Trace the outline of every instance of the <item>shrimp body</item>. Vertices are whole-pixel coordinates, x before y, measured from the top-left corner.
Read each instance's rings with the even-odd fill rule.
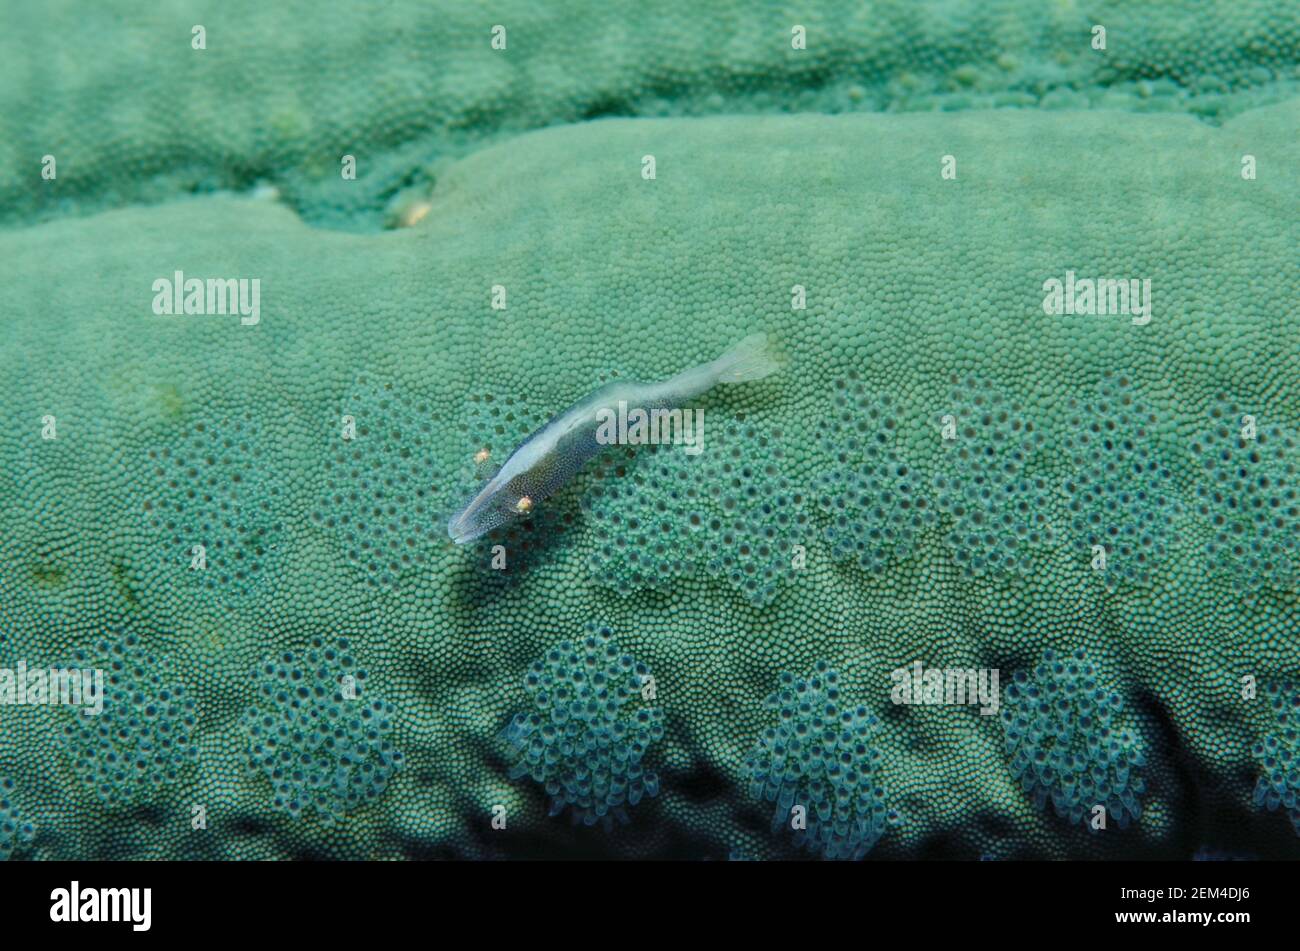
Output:
[[[528,515],[535,506],[566,486],[590,460],[610,446],[596,438],[601,417],[616,411],[620,403],[645,409],[670,409],[699,396],[718,385],[757,380],[776,372],[782,365],[761,333],[746,338],[715,360],[690,368],[667,380],[654,383],[617,380],[601,386],[553,418],[525,439],[448,524],[448,535],[458,544],[472,541],[510,521]]]

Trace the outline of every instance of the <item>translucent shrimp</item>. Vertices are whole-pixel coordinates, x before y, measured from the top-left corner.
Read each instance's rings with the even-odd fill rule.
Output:
[[[458,544],[469,542],[514,519],[526,516],[540,503],[561,489],[592,459],[611,444],[597,437],[601,419],[614,412],[620,403],[648,410],[678,407],[720,384],[727,385],[763,379],[779,370],[784,365],[764,333],[746,337],[715,360],[690,368],[662,382],[614,381],[600,387],[552,419],[522,442],[499,469],[448,523],[448,535]]]

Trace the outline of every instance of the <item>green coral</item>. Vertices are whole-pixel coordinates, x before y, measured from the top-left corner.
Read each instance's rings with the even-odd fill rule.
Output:
[[[590,569],[593,577],[621,592],[666,584],[683,577],[705,573],[725,581],[759,606],[773,600],[782,585],[795,577],[801,544],[808,542],[805,494],[783,474],[785,437],[780,429],[729,420],[707,428],[708,448],[693,452],[679,445],[647,447],[633,457],[603,467],[604,477],[595,481],[583,499],[583,509],[593,528],[594,543]]]
[[[188,0],[168,0],[123,16],[63,0],[31,9],[15,3],[0,52],[0,218],[11,224],[99,209],[121,201],[166,201],[221,189],[260,189],[277,194],[311,220],[340,228],[375,228],[411,193],[443,180],[448,158],[527,129],[612,116],[946,111],[1019,107],[1189,113],[1215,121],[1295,94],[1300,20],[1295,5],[1256,0],[1185,0],[1148,6],[1112,1],[1044,8],[1033,0],[885,0],[864,11],[844,0],[797,12],[780,3],[716,0],[703,11],[684,5],[574,0],[561,17],[524,0],[482,8],[453,3],[398,2],[379,9],[338,7],[324,11],[304,0],[274,5],[238,0],[197,11]],[[1092,48],[1092,28],[1100,24],[1109,30],[1106,50]],[[56,180],[41,179],[42,155],[59,161]],[[344,155],[357,158],[356,179],[340,176]],[[506,27],[506,49],[492,48],[495,26]],[[795,26],[806,29],[805,49],[792,48]],[[205,48],[194,49],[193,26],[205,27]]]
[[[851,706],[840,694],[838,673],[824,662],[818,662],[806,678],[783,672],[779,688],[763,702],[766,709],[776,714],[776,725],[763,731],[745,762],[745,776],[751,796],[773,803],[772,832],[792,826],[796,843],[828,859],[861,859],[871,850],[891,822],[898,821],[897,813],[886,805],[886,793],[879,780],[878,718],[863,705]],[[803,809],[797,826],[791,816],[796,807]]]
[[[36,833],[34,825],[26,819],[14,799],[17,786],[11,778],[5,777],[0,780],[0,861],[8,860],[15,852],[20,850],[32,842]]]
[[[1001,714],[1011,771],[1040,810],[1050,803],[1056,814],[1072,823],[1084,822],[1093,830],[1094,808],[1101,805],[1122,830],[1141,817],[1140,797],[1146,788],[1140,771],[1146,763],[1145,745],[1139,734],[1122,725],[1124,706],[1119,694],[1101,684],[1084,648],[1061,658],[1049,649],[1031,675],[1020,670],[1007,688]]]
[[[1139,397],[1125,377],[1105,376],[1093,397],[1070,404],[1067,440],[1071,472],[1065,481],[1072,533],[1077,547],[1093,562],[1100,550],[1105,559],[1095,562],[1107,587],[1113,588],[1121,583],[1146,584],[1177,543],[1177,524],[1184,511],[1177,486],[1159,445],[1160,434],[1168,432],[1168,425]]]
[[[943,414],[936,422],[947,430],[943,438],[949,446],[944,465],[933,479],[938,508],[952,520],[946,540],[956,560],[971,574],[998,572],[1027,573],[1033,570],[1033,550],[1051,546],[1056,532],[1049,516],[1051,509],[1049,479],[1036,468],[1045,445],[1045,435],[1019,404],[1010,402],[989,384],[971,378],[954,384],[951,412]]]
[[[166,444],[150,447],[147,453],[148,489],[141,506],[147,525],[156,533],[165,550],[165,560],[179,581],[184,570],[197,585],[226,597],[244,597],[275,573],[273,561],[284,529],[276,503],[280,485],[264,468],[262,421],[246,410],[240,417],[197,421]]]
[[[102,711],[87,716],[87,710],[70,710],[66,714],[60,732],[65,754],[74,774],[110,809],[135,806],[153,799],[166,787],[178,785],[198,758],[196,703],[182,681],[174,663],[147,650],[136,635],[130,634],[101,640],[90,648],[74,651],[70,668],[101,672]]]
[[[339,405],[337,443],[323,461],[325,478],[320,483],[321,494],[310,514],[313,523],[337,536],[349,562],[371,585],[381,589],[397,588],[403,576],[419,571],[446,535],[438,516],[444,515],[446,493],[430,477],[440,431],[436,429],[429,402],[409,399],[391,385],[362,378]]]
[[[1267,697],[1271,715],[1271,730],[1251,749],[1259,771],[1253,795],[1254,805],[1272,811],[1283,810],[1296,832],[1300,836],[1300,801],[1297,792],[1300,788],[1300,731],[1296,727],[1297,713],[1300,709],[1300,691],[1273,684],[1268,688]]]
[[[1213,529],[1204,549],[1209,569],[1228,577],[1234,590],[1252,599],[1262,587],[1294,592],[1300,577],[1300,440],[1293,429],[1272,421],[1259,423],[1239,406],[1221,399],[1209,411],[1212,425],[1192,443],[1201,477],[1197,485],[1197,510]]]
[[[835,559],[854,557],[862,568],[879,574],[894,562],[910,557],[916,550],[920,533],[937,523],[924,478],[908,462],[895,444],[900,424],[888,394],[872,398],[854,372],[847,380],[836,381],[832,413],[820,422],[819,450],[832,467],[820,475],[816,490],[818,506],[828,519],[824,534]]]
[[[404,763],[403,753],[393,745],[391,735],[397,708],[382,698],[363,696],[368,673],[356,664],[345,637],[331,643],[316,637],[307,648],[269,657],[256,669],[257,701],[241,718],[241,728],[247,736],[250,765],[271,781],[274,808],[295,816],[314,811],[327,823],[342,822],[347,815],[379,797]]]
[[[580,642],[562,641],[531,666],[523,682],[533,709],[515,714],[502,735],[512,752],[511,778],[528,777],[542,785],[550,799],[551,816],[569,810],[573,820],[587,826],[629,821],[626,809],[659,792],[658,774],[641,764],[651,746],[663,736],[662,710],[652,703],[644,703],[654,680],[647,667],[619,649],[609,628],[592,624]]]
[[[1185,857],[1206,841],[1268,856],[1296,853],[1250,805],[1253,732],[1237,681],[1294,671],[1299,610],[1282,537],[1300,400],[1294,327],[1300,211],[1293,153],[1295,11],[1251,3],[1098,11],[1115,41],[1104,58],[1087,48],[1089,15],[1064,7],[1020,32],[989,28],[1023,9],[1012,3],[978,19],[916,18],[913,5],[886,6],[829,44],[834,18],[811,22],[809,58],[791,59],[787,11],[765,6],[734,46],[668,42],[701,31],[697,14],[647,12],[630,33],[649,50],[591,76],[591,56],[559,54],[525,10],[510,31],[518,60],[492,59],[481,13],[456,11],[435,68],[419,55],[440,14],[387,7],[362,29],[339,13],[306,58],[280,55],[284,10],[236,5],[213,15],[205,54],[187,47],[188,6],[140,14],[139,42],[156,54],[149,78],[125,56],[88,55],[82,38],[9,39],[0,96],[0,197],[6,229],[0,393],[12,423],[0,432],[0,634],[7,659],[57,660],[113,630],[134,634],[195,702],[197,761],[130,791],[151,817],[138,822],[67,768],[48,711],[14,707],[0,741],[5,775],[24,776],[22,812],[41,828],[35,851],[52,858],[495,857],[520,853],[785,857],[789,839],[754,823],[745,756],[770,723],[761,703],[781,674],[826,661],[865,707],[879,711],[872,776],[908,818],[872,845],[871,856],[1052,857]],[[732,495],[756,538],[773,525],[763,507],[787,488],[805,500],[805,530],[776,538],[807,548],[800,568],[782,554],[773,588],[752,600],[716,539],[652,585],[624,584],[610,550],[654,543],[608,527],[640,505],[654,511],[671,453],[613,454],[513,532],[466,550],[447,541],[439,507],[454,504],[475,452],[487,446],[497,462],[529,428],[608,378],[663,379],[762,329],[779,339],[791,363],[773,380],[706,397],[708,411],[783,449],[770,479],[755,438],[737,448],[762,490]],[[1147,742],[1140,820],[1122,834],[1075,835],[1023,791],[997,723],[950,708],[886,706],[888,672],[919,657],[945,665],[1015,669],[1081,646]],[[661,793],[620,832],[550,820],[536,784],[511,782],[498,737],[529,664],[593,617],[607,618],[624,651],[655,671],[664,733],[651,749]],[[248,708],[288,723],[247,672],[326,630],[348,638],[368,691],[397,710],[379,740],[405,756],[380,791],[342,762],[342,786],[315,754],[284,790],[249,760]],[[1151,278],[1154,318],[1144,328],[1119,315],[1044,315],[1041,283],[1066,272]],[[262,280],[263,319],[151,314],[152,282],[175,272]],[[307,220],[368,230],[394,197],[415,189],[429,206],[420,224],[386,236],[320,232],[277,201],[205,193],[264,181]],[[1258,418],[1266,449],[1213,442],[1223,422],[1205,416],[1222,398]],[[55,41],[93,80],[31,95]],[[934,523],[867,497],[905,484],[934,505]],[[592,486],[638,486],[634,505],[585,512],[579,502]],[[367,77],[322,97],[303,76],[323,61]],[[1116,539],[1110,586],[1078,555],[1095,537]],[[525,126],[624,112],[673,118],[605,120],[517,135]],[[875,455],[848,440],[890,418],[896,433]],[[360,195],[338,178],[337,153],[357,141]],[[1080,440],[1094,425],[1147,432],[1132,445]],[[115,49],[116,21],[93,18],[97,52]],[[59,154],[59,179],[43,185],[35,173],[45,151]],[[1235,557],[1233,534],[1261,547],[1256,566]],[[1146,487],[1113,487],[1105,475],[1133,467]],[[1188,11],[1219,17],[1221,30],[1187,30]],[[1221,483],[1204,465],[1226,451],[1235,467]],[[238,72],[252,85],[236,100],[222,80]],[[189,569],[193,543],[209,547],[205,572]],[[626,11],[593,13],[592,36]],[[228,434],[235,421],[254,421],[249,442]],[[489,304],[496,283],[510,290],[505,311]],[[1122,377],[1135,409],[1105,390]],[[349,412],[369,435],[342,439]],[[489,823],[497,804],[510,816],[501,835]],[[643,155],[657,156],[657,178],[641,178]],[[856,371],[863,396],[835,389]],[[34,224],[115,205],[107,214]],[[512,568],[487,563],[500,543]],[[358,756],[378,749],[363,729]]]

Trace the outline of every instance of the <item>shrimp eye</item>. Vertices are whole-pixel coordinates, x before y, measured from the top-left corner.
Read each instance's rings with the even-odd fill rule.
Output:
[[[515,510],[520,514],[525,514],[531,511],[533,507],[533,501],[530,496],[524,495],[515,504]]]

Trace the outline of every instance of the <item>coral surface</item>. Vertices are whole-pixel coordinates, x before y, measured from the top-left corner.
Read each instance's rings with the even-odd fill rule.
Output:
[[[1003,3],[829,5],[800,23],[780,4],[583,4],[557,19],[537,5],[387,4],[350,14],[317,5],[156,3],[130,16],[76,6],[80,29],[6,30],[0,39],[0,592],[0,666],[96,665],[113,674],[102,719],[48,704],[0,707],[0,858],[521,857],[1190,858],[1195,854],[1297,855],[1293,712],[1264,689],[1300,677],[1300,276],[1299,7],[1271,2],[1042,5]],[[534,428],[608,379],[662,380],[758,331],[768,332],[788,362],[774,377],[707,393],[705,449],[616,447],[509,529],[457,547],[445,522],[482,475]],[[918,661],[930,668],[1001,671],[999,717],[968,704],[891,702],[892,674]],[[1045,281],[1149,279],[1149,315],[1046,312]],[[158,281],[258,280],[260,313],[157,312]]]

